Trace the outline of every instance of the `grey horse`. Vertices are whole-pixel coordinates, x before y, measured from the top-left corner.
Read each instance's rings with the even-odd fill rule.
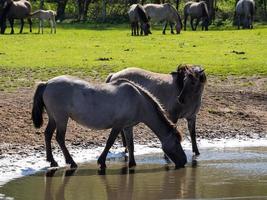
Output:
[[[242,22],[242,27],[252,29],[253,27],[253,18],[255,11],[255,4],[254,0],[239,0],[236,5],[236,9],[235,14],[237,19],[238,29],[240,29],[240,25]]]
[[[151,34],[150,30],[150,26],[147,14],[142,5],[138,4],[135,4],[131,5],[128,11],[128,14],[131,26],[131,32],[132,36],[137,35],[139,35],[139,24],[140,22],[141,35],[142,35],[144,31],[144,35],[146,35]]]
[[[6,27],[6,19],[8,19],[10,23],[11,29],[11,34],[15,33],[14,32],[13,26],[14,24],[14,19],[20,19],[21,23],[20,33],[22,33],[24,24],[24,18],[27,18],[28,21],[30,26],[30,32],[32,32],[32,22],[30,18],[31,9],[31,5],[29,1],[23,0],[16,1],[10,0],[3,0],[4,3],[2,12],[0,18],[1,30],[1,34],[4,34]]]
[[[120,132],[126,127],[133,126],[141,122],[147,125],[157,136],[161,142],[163,150],[171,160],[175,163],[176,167],[183,167],[187,159],[180,143],[181,139],[181,135],[176,129],[172,122],[166,117],[165,112],[155,98],[149,92],[128,80],[119,80],[115,82],[99,85],[94,85],[82,80],[73,77],[65,76],[58,76],[44,83],[39,84],[34,95],[32,114],[32,118],[35,128],[42,127],[43,119],[42,115],[45,107],[48,117],[48,124],[45,131],[45,137],[47,156],[47,161],[51,162],[51,166],[59,166],[53,157],[51,147],[51,139],[54,131],[56,130],[56,139],[63,152],[66,162],[73,168],[77,167],[65,145],[65,134],[69,117],[81,125],[94,129],[108,129],[112,128],[110,135],[105,148],[98,160],[98,165],[99,163],[102,169],[106,167],[105,161],[109,150]],[[129,167],[134,166],[129,161]]]
[[[208,30],[209,22],[209,14],[207,6],[205,2],[204,1],[196,2],[190,1],[186,3],[184,7],[184,30],[186,30],[186,24],[188,16],[190,16],[190,22],[192,30],[196,30],[201,19],[202,21],[202,31],[205,27],[205,30]],[[193,23],[196,18],[195,28]]]
[[[177,71],[167,74],[156,73],[137,68],[129,68],[109,75],[106,82],[111,82],[123,78],[130,80],[140,85],[146,89],[150,92],[156,97],[166,110],[170,119],[173,123],[177,123],[178,119],[186,118],[192,142],[192,149],[196,156],[200,154],[197,146],[196,139],[196,116],[200,108],[201,104],[202,95],[204,88],[206,80],[206,76],[203,69],[197,66],[184,65],[180,65],[177,69]],[[122,134],[122,138],[126,137],[125,143],[128,142],[127,146],[133,146],[133,138],[132,127],[123,130],[124,136]],[[133,153],[133,147],[130,148],[132,149],[128,149],[129,155]]]
[[[165,34],[166,29],[168,22],[170,25],[172,34],[174,33],[173,29],[173,25],[175,25],[176,33],[179,34],[182,28],[182,24],[181,19],[177,11],[171,4],[167,3],[163,4],[146,4],[143,6],[149,18],[154,22],[159,22],[164,21],[163,34]]]

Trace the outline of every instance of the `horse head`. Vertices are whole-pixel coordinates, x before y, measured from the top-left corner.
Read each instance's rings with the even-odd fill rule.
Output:
[[[185,153],[181,145],[181,133],[179,133],[177,129],[171,131],[169,136],[165,137],[162,141],[162,148],[165,154],[174,162],[176,167],[179,168],[184,167],[187,161],[187,158]]]
[[[180,86],[182,83],[182,89],[180,94],[178,98],[179,103],[184,104],[190,104],[190,100],[191,101],[196,98],[200,100],[201,100],[201,96],[206,82],[206,76],[204,71],[205,70],[198,66],[194,66],[184,65],[178,67],[178,76],[180,80]],[[183,80],[180,79],[184,78],[183,79]]]

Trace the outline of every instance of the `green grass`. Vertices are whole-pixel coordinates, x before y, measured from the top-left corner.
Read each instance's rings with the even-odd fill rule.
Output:
[[[46,80],[54,76],[62,74],[69,74],[81,77],[91,77],[94,79],[104,80],[108,73],[117,71],[127,67],[139,67],[158,72],[167,73],[175,69],[178,64],[183,63],[199,64],[203,66],[208,74],[224,76],[232,75],[243,76],[262,75],[267,76],[267,26],[262,26],[252,30],[227,30],[223,31],[213,30],[206,32],[199,31],[195,32],[189,31],[184,32],[180,35],[171,35],[168,30],[167,35],[162,35],[160,28],[152,29],[153,34],[146,37],[134,37],[130,36],[130,31],[127,25],[108,25],[103,28],[104,24],[99,26],[84,24],[65,24],[60,25],[55,35],[50,34],[50,29],[46,27],[44,35],[30,34],[0,35],[0,90],[7,89],[32,86],[36,80]],[[27,23],[23,32],[28,32]],[[234,52],[244,52],[244,54],[239,54]],[[18,28],[14,31],[18,33]],[[36,33],[37,29],[32,30]]]

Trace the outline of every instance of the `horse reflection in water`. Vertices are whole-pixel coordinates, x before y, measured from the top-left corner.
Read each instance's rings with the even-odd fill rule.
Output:
[[[95,169],[87,169],[67,170],[63,173],[60,185],[56,187],[56,178],[61,173],[55,170],[47,172],[45,176],[45,191],[44,200],[62,200],[72,198],[76,195],[78,197],[82,197],[82,199],[89,199],[93,198],[104,199],[153,199],[186,198],[190,196],[195,197],[196,187],[197,184],[195,179],[197,171],[189,167],[178,170],[174,170],[171,166],[166,165],[165,167],[148,166],[141,169],[135,168],[135,169],[124,166],[118,169],[103,169],[99,170]],[[77,182],[79,183],[77,188]]]
[[[65,198],[65,189],[71,178],[75,173],[76,169],[67,169],[64,174],[63,177],[62,183],[54,196],[53,192],[51,191],[56,191],[52,189],[53,178],[57,170],[58,169],[53,169],[47,172],[46,171],[45,178],[45,190],[44,199],[47,200],[55,200],[53,199],[60,200],[64,200]],[[54,197],[55,196],[55,199]]]

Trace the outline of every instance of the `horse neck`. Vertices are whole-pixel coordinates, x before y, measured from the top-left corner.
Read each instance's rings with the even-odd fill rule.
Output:
[[[170,122],[169,122],[165,119],[164,118],[160,112],[155,106],[150,103],[152,102],[147,102],[143,112],[141,114],[142,122],[146,125],[156,134],[160,141],[163,141],[164,139],[164,138],[168,137],[174,128],[171,124]]]

